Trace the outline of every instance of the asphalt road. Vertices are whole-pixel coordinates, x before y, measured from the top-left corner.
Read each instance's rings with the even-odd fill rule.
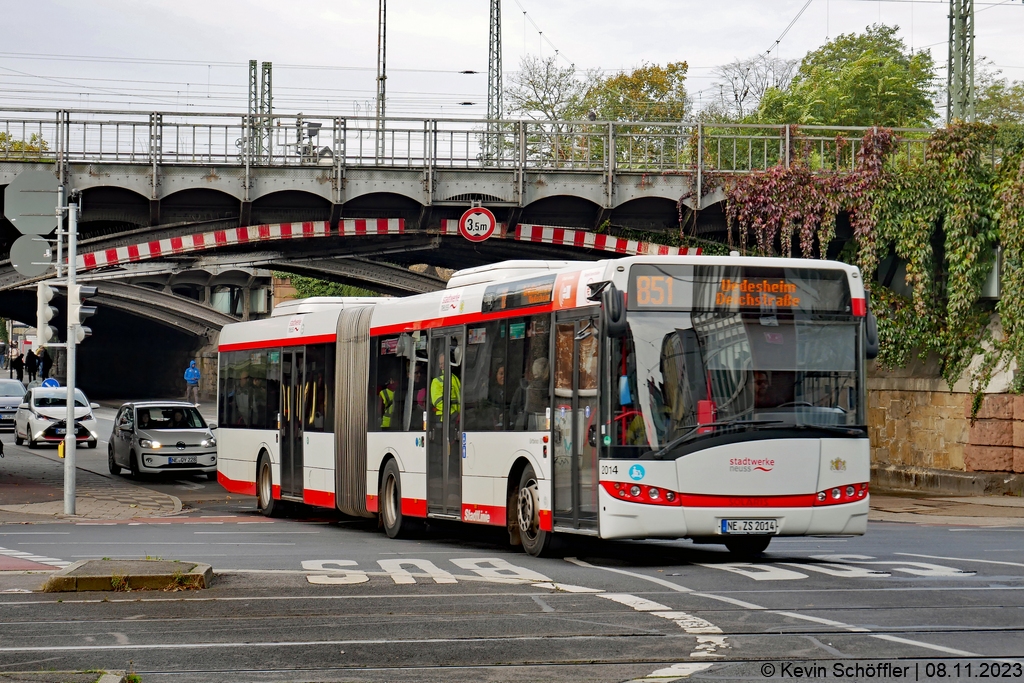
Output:
[[[698,546],[686,541],[608,542],[574,539],[549,558],[532,558],[507,546],[504,532],[489,527],[435,524],[415,540],[388,540],[372,521],[347,519],[299,506],[289,518],[268,520],[255,512],[252,499],[232,499],[213,482],[191,477],[144,480],[141,484],[180,496],[193,513],[156,522],[0,524],[0,554],[64,560],[153,557],[208,562],[217,574],[213,588],[198,592],[37,594],[42,574],[0,575],[0,671],[133,668],[145,682],[176,681],[557,681],[778,680],[964,680],[1024,677],[1024,529],[872,522],[864,538],[775,538],[763,559],[739,563],[720,546]],[[95,451],[80,451],[80,465],[106,473],[105,444]]]

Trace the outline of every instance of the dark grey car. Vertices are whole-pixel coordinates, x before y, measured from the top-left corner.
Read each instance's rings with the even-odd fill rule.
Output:
[[[0,379],[0,429],[7,429],[14,430],[15,426],[15,418],[18,407],[22,402],[27,390],[23,383],[15,379]]]
[[[134,476],[164,472],[205,473],[212,481],[217,477],[215,424],[208,425],[193,404],[180,401],[147,401],[124,404],[115,417],[112,433],[108,443],[108,468],[112,474],[119,474],[122,468],[128,468]]]

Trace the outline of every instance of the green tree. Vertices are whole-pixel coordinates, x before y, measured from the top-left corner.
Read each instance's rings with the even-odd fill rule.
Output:
[[[596,72],[579,73],[574,66],[561,66],[554,56],[544,59],[532,56],[522,58],[519,71],[509,74],[509,84],[504,93],[504,100],[510,113],[528,118],[540,120],[571,120],[583,118],[586,112],[580,103],[588,89],[597,78]]]
[[[981,122],[999,124],[1024,122],[1024,81],[1016,81],[1010,82],[1004,79],[998,79],[984,85],[979,94],[976,105],[976,112],[977,120]]]
[[[656,122],[661,121],[681,121],[687,116],[688,102],[685,87],[688,65],[684,60],[662,66],[654,64],[644,64],[630,71],[599,78],[591,86],[582,99],[583,109],[592,117],[601,120]]]
[[[927,125],[936,115],[933,102],[934,62],[927,52],[910,53],[897,34],[898,28],[877,24],[867,27],[864,33],[842,35],[805,55],[789,89],[769,88],[760,102],[757,118],[765,123],[796,123],[814,125],[845,125],[906,127]]]
[[[275,273],[276,277],[290,280],[291,285],[297,290],[298,298],[321,297],[371,297],[380,296],[375,292],[364,288],[308,277],[284,273]]]

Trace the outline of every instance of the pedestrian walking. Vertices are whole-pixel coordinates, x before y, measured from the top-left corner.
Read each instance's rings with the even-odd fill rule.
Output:
[[[49,377],[53,364],[53,359],[45,347],[40,347],[37,357],[37,361],[39,366],[40,379],[45,380]]]
[[[12,357],[10,363],[11,370],[15,373],[16,377],[19,382],[23,382],[24,378],[23,374],[25,365],[24,360],[19,350],[15,349],[12,352]]]
[[[193,359],[184,373],[184,377],[187,387],[185,400],[199,406],[199,384],[201,375]]]
[[[35,381],[38,367],[37,364],[37,357],[31,348],[25,356],[25,369],[28,375],[30,383]]]

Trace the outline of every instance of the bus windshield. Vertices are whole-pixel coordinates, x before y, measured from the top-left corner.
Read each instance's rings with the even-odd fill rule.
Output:
[[[622,420],[619,443],[654,451],[683,437],[688,441],[720,433],[720,426],[746,422],[749,429],[789,427],[859,427],[865,425],[858,346],[859,321],[846,316],[791,313],[768,315],[723,310],[696,312],[634,312],[629,315],[630,338],[617,344],[619,357],[613,359],[621,369],[617,394],[618,414],[634,416]],[[717,424],[700,430],[700,424]]]

